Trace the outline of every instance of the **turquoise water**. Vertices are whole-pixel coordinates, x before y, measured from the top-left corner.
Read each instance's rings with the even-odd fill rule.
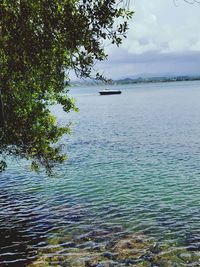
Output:
[[[60,122],[73,121],[73,135],[63,138],[70,159],[63,165],[58,167],[54,176],[50,178],[41,173],[36,174],[29,171],[26,163],[14,161],[7,171],[1,174],[0,211],[0,266],[27,266],[29,262],[37,259],[41,248],[49,246],[53,239],[62,238],[68,241],[78,239],[82,234],[86,235],[95,231],[109,231],[108,241],[104,238],[97,243],[103,246],[116,235],[116,228],[118,234],[141,232],[154,240],[154,244],[163,244],[177,249],[181,248],[194,254],[196,260],[184,261],[180,264],[175,261],[160,266],[199,266],[200,234],[200,82],[180,82],[176,83],[145,84],[121,86],[122,95],[98,96],[99,87],[79,88],[72,88],[70,95],[76,98],[81,112],[66,115],[58,107],[54,107],[53,111],[58,117]],[[125,266],[123,262],[116,262],[117,266]],[[157,266],[159,265],[143,265],[147,266]]]

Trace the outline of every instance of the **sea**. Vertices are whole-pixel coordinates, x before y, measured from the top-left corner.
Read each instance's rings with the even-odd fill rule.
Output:
[[[61,125],[71,123],[72,133],[61,140],[63,151],[67,153],[69,159],[63,164],[55,167],[53,175],[48,177],[43,170],[37,173],[30,170],[29,162],[13,158],[9,160],[7,170],[0,174],[0,266],[16,267],[33,266],[39,267],[46,266],[98,267],[129,266],[165,267],[178,266],[200,266],[200,80],[199,81],[110,85],[108,89],[119,89],[123,94],[102,96],[98,93],[106,86],[70,87],[69,96],[75,98],[80,112],[64,113],[59,105],[51,108]]]

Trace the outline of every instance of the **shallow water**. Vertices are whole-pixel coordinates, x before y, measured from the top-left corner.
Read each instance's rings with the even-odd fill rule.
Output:
[[[87,258],[92,255],[96,245],[100,246],[101,254],[108,249],[108,243],[115,239],[126,238],[131,234],[139,234],[151,239],[151,247],[162,245],[161,255],[169,254],[168,258],[151,260],[145,258],[145,265],[137,266],[199,266],[200,251],[200,91],[200,82],[180,82],[174,83],[130,85],[121,87],[122,95],[98,96],[99,88],[73,88],[70,94],[76,98],[81,112],[67,115],[55,106],[52,111],[58,116],[60,122],[67,122],[71,119],[74,123],[73,135],[64,139],[67,143],[66,147],[69,157],[69,161],[57,168],[55,176],[50,178],[41,173],[35,174],[29,171],[26,162],[14,162],[5,173],[0,174],[1,178],[0,205],[0,266],[26,266],[30,263],[45,256],[48,260],[49,266],[75,266],[75,263],[70,263],[70,257],[74,252],[77,258]],[[127,259],[123,260],[112,258],[112,266],[128,266]],[[64,254],[63,258],[58,259],[53,256]],[[152,249],[147,253],[159,254]],[[88,255],[84,254],[80,251],[87,251]],[[173,256],[169,253],[173,250]]]

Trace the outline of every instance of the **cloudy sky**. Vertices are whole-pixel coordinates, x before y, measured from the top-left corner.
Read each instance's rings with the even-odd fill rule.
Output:
[[[130,0],[130,8],[135,11],[133,18],[129,23],[129,30],[127,38],[123,43],[123,45],[119,48],[111,46],[105,48],[109,55],[108,60],[103,63],[97,65],[98,70],[102,71],[106,76],[114,79],[134,76],[144,74],[156,75],[169,74],[174,74],[178,75],[185,74],[200,74],[200,2],[192,4],[187,3],[182,0]],[[193,0],[188,0],[188,2],[193,2]]]

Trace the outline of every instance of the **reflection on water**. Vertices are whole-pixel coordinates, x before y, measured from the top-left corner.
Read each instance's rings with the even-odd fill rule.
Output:
[[[77,114],[71,114],[69,118],[76,122],[74,128],[74,135],[67,140],[67,148],[70,160],[58,168],[55,177],[49,178],[41,173],[37,175],[28,171],[23,162],[19,165],[15,163],[4,173],[0,174],[0,266],[73,266],[105,267],[115,266],[199,266],[200,252],[200,194],[200,107],[199,103],[200,95],[200,82],[179,83],[132,86],[124,88],[122,95],[102,97],[98,95],[98,88],[78,89],[73,89],[72,93],[77,99],[81,112]],[[56,106],[54,110],[58,116],[60,121],[66,121],[66,117]]]
[[[29,262],[36,259],[37,251],[35,247],[39,246],[45,239],[45,235],[43,231],[45,227],[36,227],[37,223],[43,218],[36,210],[36,206],[34,204],[35,199],[33,198],[30,199],[16,193],[12,196],[12,191],[6,190],[3,188],[0,195],[0,257],[0,266],[26,266],[28,261]]]

